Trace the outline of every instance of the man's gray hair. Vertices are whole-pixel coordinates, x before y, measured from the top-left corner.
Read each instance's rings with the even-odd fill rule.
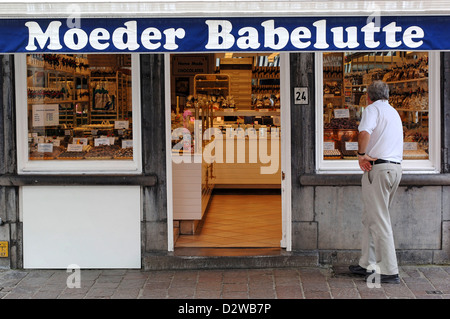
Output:
[[[378,100],[388,100],[389,98],[389,87],[387,83],[379,80],[377,80],[370,84],[367,89],[368,97],[374,102]]]

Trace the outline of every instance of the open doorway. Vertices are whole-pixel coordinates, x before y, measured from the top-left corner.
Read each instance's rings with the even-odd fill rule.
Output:
[[[233,53],[219,54],[179,54],[170,56],[170,78],[172,165],[172,196],[174,248],[281,248],[283,239],[281,147],[280,53]]]

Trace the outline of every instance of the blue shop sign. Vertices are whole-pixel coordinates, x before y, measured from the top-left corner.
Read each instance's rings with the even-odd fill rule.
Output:
[[[345,51],[418,50],[450,50],[450,38],[448,34],[450,23],[450,16],[425,16],[421,17],[403,16],[359,17],[287,17],[265,18],[260,17],[220,18],[118,18],[110,19],[106,18],[28,19],[0,19],[0,53],[26,52],[85,53],[118,52],[206,52],[239,51]]]

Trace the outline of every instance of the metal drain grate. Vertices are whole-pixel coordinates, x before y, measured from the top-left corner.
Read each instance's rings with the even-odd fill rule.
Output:
[[[438,295],[443,294],[443,292],[438,290],[433,290],[431,291],[426,291],[427,294],[432,294],[430,295],[436,294],[440,294]]]

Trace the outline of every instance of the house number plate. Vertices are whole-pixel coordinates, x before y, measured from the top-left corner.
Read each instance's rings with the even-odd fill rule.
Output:
[[[294,90],[294,94],[295,104],[305,105],[309,104],[308,88],[306,87],[295,87]]]

